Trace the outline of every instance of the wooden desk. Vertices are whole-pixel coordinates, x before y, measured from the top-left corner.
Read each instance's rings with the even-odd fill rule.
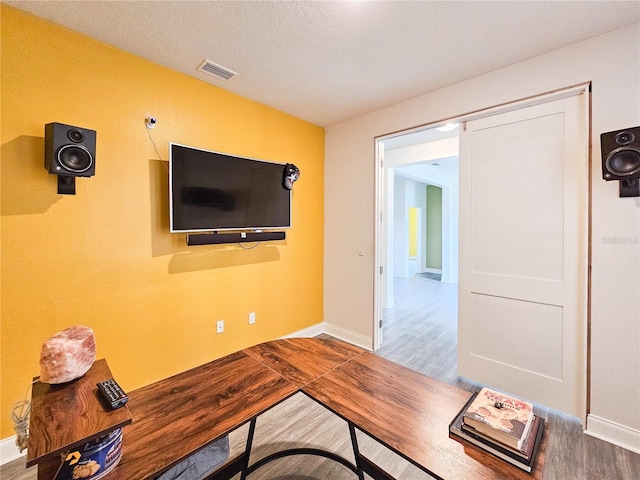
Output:
[[[303,392],[359,429],[432,476],[444,479],[541,479],[548,433],[546,428],[536,465],[530,474],[525,472],[481,451],[475,447],[450,438],[448,426],[470,397],[470,393],[420,374],[368,352],[363,353],[303,387]],[[361,458],[365,467],[376,468],[365,458]]]
[[[256,417],[300,391],[346,420],[350,429],[357,465],[348,465],[361,479],[364,471],[376,479],[392,478],[359,453],[355,431],[359,429],[437,479],[540,479],[542,470],[549,428],[545,430],[540,456],[532,475],[448,436],[448,425],[472,394],[424,376],[341,341],[297,338],[274,341],[252,347],[131,392],[128,404],[134,423],[124,428],[122,460],[103,480],[139,480],[153,478],[200,449],[246,423],[250,423],[247,450],[209,478],[229,478],[241,471],[243,478],[265,463],[248,465]],[[52,480],[59,462],[54,459],[39,464],[38,480]],[[347,465],[347,461],[319,451],[307,451],[313,454],[321,454]],[[299,450],[288,454],[306,453]]]
[[[261,363],[242,352],[237,352],[204,365],[130,392],[128,406],[134,422],[123,430],[123,455],[117,466],[103,478],[107,480],[140,480],[153,478],[198,450],[258,416],[298,391],[296,386]],[[56,458],[39,466],[38,480],[52,480],[60,463]]]

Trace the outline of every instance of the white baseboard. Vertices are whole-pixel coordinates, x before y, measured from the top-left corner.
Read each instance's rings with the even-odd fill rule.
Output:
[[[323,327],[324,323],[320,323],[296,332],[286,335],[280,338],[293,338],[310,337],[314,337],[319,335],[325,332]]]
[[[360,347],[367,350],[372,350],[372,338],[358,334],[346,329],[331,324],[326,322],[323,322],[307,328],[287,335],[281,338],[289,338],[312,337],[317,336],[323,333]]]
[[[25,455],[26,455],[27,451],[25,449],[21,454],[16,444],[16,435],[11,436],[0,440],[0,466],[15,460]]]
[[[584,433],[621,447],[636,453],[640,453],[640,431],[593,415],[588,415],[587,420],[587,428]]]
[[[438,274],[442,274],[444,270],[440,269],[430,268],[426,267],[425,269],[424,267],[423,273],[429,273]]]
[[[373,340],[371,337],[365,336],[332,324],[324,322],[324,333],[362,348],[371,351],[373,350]]]

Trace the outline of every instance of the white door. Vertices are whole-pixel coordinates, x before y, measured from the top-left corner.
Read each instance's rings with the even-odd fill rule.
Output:
[[[581,418],[585,415],[587,251],[588,247],[588,152],[586,92],[581,91],[568,97],[466,122],[460,135],[460,238],[459,325],[458,366],[460,375]]]

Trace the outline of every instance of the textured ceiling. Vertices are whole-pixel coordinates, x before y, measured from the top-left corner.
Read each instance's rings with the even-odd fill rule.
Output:
[[[403,1],[293,1],[48,1],[5,1],[10,5],[62,25],[160,64],[319,125],[328,126],[558,48],[640,21],[640,1],[473,1]],[[196,70],[205,58],[239,73],[227,82]]]

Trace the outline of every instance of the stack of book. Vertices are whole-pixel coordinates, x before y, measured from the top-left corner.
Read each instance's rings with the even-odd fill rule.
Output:
[[[450,425],[450,434],[463,439],[492,454],[530,473],[542,438],[544,426],[544,420],[533,413],[533,404],[517,398],[487,388],[483,388],[472,396]]]

